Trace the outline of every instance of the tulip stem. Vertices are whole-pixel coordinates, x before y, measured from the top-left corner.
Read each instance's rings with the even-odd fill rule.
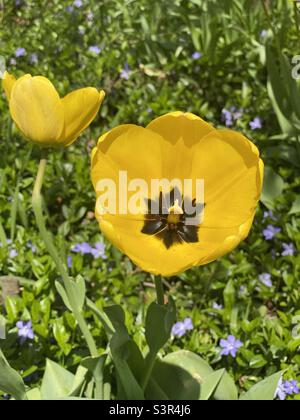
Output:
[[[164,297],[164,291],[163,284],[161,276],[155,276],[155,284],[157,299],[157,303],[160,305],[164,305],[165,302]]]
[[[81,311],[76,302],[77,302],[72,283],[65,265],[62,261],[57,251],[53,241],[52,236],[46,227],[42,206],[42,196],[41,191],[47,163],[47,159],[43,158],[40,161],[33,192],[32,199],[32,203],[37,225],[41,236],[50,255],[54,261],[59,272],[62,278],[69,302],[80,329],[85,339],[91,355],[93,357],[99,356],[99,354],[95,342]]]

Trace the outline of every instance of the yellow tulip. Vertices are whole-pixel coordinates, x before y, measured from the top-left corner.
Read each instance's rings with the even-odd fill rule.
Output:
[[[90,87],[76,90],[61,99],[53,85],[47,78],[40,76],[33,77],[28,74],[16,80],[13,76],[6,72],[3,79],[3,87],[9,102],[10,112],[13,119],[17,126],[26,138],[44,147],[64,147],[68,146],[74,142],[84,130],[88,127],[95,117],[100,107],[105,95],[104,91],[97,91],[97,89]]]
[[[262,189],[263,175],[263,164],[256,146],[241,134],[227,129],[217,130],[197,116],[189,113],[174,112],[155,119],[145,128],[133,125],[119,126],[102,136],[92,154],[92,180],[98,199],[101,193],[98,189],[99,180],[108,179],[113,180],[117,186],[116,201],[124,185],[118,185],[121,171],[127,171],[129,180],[143,178],[149,186],[153,179],[180,179],[203,180],[205,190],[202,205],[203,212],[196,225],[187,226],[184,203],[189,200],[195,202],[194,189],[191,197],[183,197],[182,202],[174,199],[174,190],[169,192],[173,199],[166,215],[161,213],[161,205],[159,212],[151,213],[149,206],[138,214],[120,212],[117,204],[117,212],[101,211],[96,205],[96,215],[103,233],[112,243],[144,270],[157,275],[172,276],[191,267],[206,264],[215,260],[234,249],[238,244],[248,236]],[[148,204],[154,201],[152,195],[143,198]],[[155,199],[162,200],[162,193]],[[129,192],[128,200],[134,192]]]

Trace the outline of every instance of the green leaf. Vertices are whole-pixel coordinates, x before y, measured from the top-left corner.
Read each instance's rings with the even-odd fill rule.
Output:
[[[227,400],[225,401],[233,400],[237,400],[238,398],[238,391],[233,379],[228,373],[229,372],[225,371],[217,388],[214,394],[214,399],[219,400]]]
[[[150,349],[150,353],[156,353],[165,345],[168,340],[170,336],[172,327],[176,319],[176,310],[174,302],[172,299],[170,299],[168,305],[161,305],[154,302],[150,305],[147,312],[145,330],[145,334],[147,343]]]
[[[220,381],[225,371],[224,369],[221,369],[217,371],[212,373],[208,376],[207,376],[202,385],[200,391],[200,400],[209,400],[209,399],[214,392]]]
[[[289,212],[290,215],[300,213],[300,196],[297,196],[297,197],[294,202]]]
[[[17,400],[27,400],[26,392],[24,383],[20,375],[13,369],[10,366],[1,350],[0,351],[0,390],[13,396]]]
[[[95,399],[103,399],[103,394],[104,376],[103,371],[104,373],[104,366],[107,358],[107,354],[104,354],[98,357],[89,357],[85,359],[81,362],[82,367],[86,368],[93,378],[95,382]]]
[[[55,281],[55,286],[57,291],[62,299],[65,306],[71,311],[72,311],[72,307],[71,306],[66,292],[63,286],[59,281]]]
[[[75,376],[71,373],[56,363],[48,359],[47,358],[46,368],[44,376],[42,382],[41,391],[41,395],[43,400],[50,400],[67,397],[72,390],[73,385],[75,380]]]
[[[252,387],[248,392],[241,396],[240,400],[273,400],[275,399],[275,395],[279,381],[284,372],[282,371],[281,371],[265,379]]]
[[[275,204],[275,200],[281,195],[285,187],[285,184],[282,178],[277,174],[274,171],[271,167],[265,167],[264,185],[261,200],[264,204],[264,205],[270,209],[273,209]]]
[[[82,276],[78,275],[75,280],[71,280],[71,285],[75,299],[76,304],[78,309],[82,310],[85,302],[86,294],[86,287],[84,278]],[[73,312],[68,295],[64,287],[59,281],[55,281],[55,286],[65,305],[71,312]]]

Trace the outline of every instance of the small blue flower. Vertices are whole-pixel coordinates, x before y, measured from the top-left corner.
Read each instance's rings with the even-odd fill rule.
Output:
[[[93,53],[94,54],[99,55],[101,52],[102,51],[100,47],[96,45],[91,46],[89,48],[89,52]]]
[[[279,380],[277,387],[274,398],[278,398],[282,401],[285,400],[287,395],[286,394],[284,386],[282,376]]]
[[[284,382],[283,386],[284,390],[287,395],[296,395],[300,394],[300,390],[298,385],[298,381],[296,380],[292,380],[288,381],[288,380]]]
[[[93,12],[90,11],[87,15],[87,19],[90,23],[91,22],[94,20],[94,16]]]
[[[74,6],[78,8],[81,8],[83,5],[83,1],[81,0],[75,0],[73,3]]]
[[[223,109],[222,112],[222,121],[224,121],[227,127],[229,127],[233,125],[233,118],[232,114],[229,110],[225,109]]]
[[[188,317],[181,322],[178,322],[173,326],[172,331],[172,335],[177,337],[180,338],[184,336],[187,332],[192,330],[193,328],[193,326],[192,319]]]
[[[262,127],[262,121],[260,117],[255,117],[254,120],[252,120],[249,124],[250,128],[253,130],[261,129]]]
[[[9,252],[9,257],[12,259],[16,258],[18,255],[18,253],[16,249],[14,248],[12,248]]]
[[[271,274],[269,273],[263,273],[259,275],[259,281],[263,283],[266,287],[272,287],[273,285],[271,279]]]
[[[101,242],[97,242],[95,245],[95,247],[91,249],[91,253],[94,257],[95,259],[98,258],[107,259],[107,257],[105,253],[105,244]]]
[[[275,213],[271,210],[266,210],[268,211],[264,211],[263,216],[264,220],[269,218],[271,219],[275,219],[274,214]]]
[[[260,32],[260,37],[261,39],[265,39],[266,38],[268,34],[268,30],[264,29]]]
[[[281,232],[281,229],[272,225],[268,225],[263,231],[263,234],[266,240],[272,240],[277,234]]]
[[[16,326],[18,330],[18,335],[21,340],[21,344],[22,344],[28,339],[33,340],[35,336],[34,333],[32,326],[32,322],[30,321],[26,322],[21,321],[17,322]]]
[[[238,350],[240,348],[244,345],[243,344],[240,340],[236,339],[233,335],[229,335],[227,339],[228,340],[222,339],[221,338],[220,345],[222,349],[220,354],[222,355],[220,356],[228,356],[229,354],[234,358],[235,358]]]
[[[67,259],[67,266],[70,270],[72,267],[72,256],[68,256]]]
[[[27,241],[26,246],[34,253],[36,253],[37,249],[37,248],[31,241]]]
[[[222,305],[217,303],[218,302],[213,302],[212,307],[213,309],[218,310],[222,310],[223,308],[223,306]]]
[[[198,60],[204,55],[200,52],[197,51],[193,53],[192,57],[194,60]]]
[[[92,249],[91,245],[86,242],[82,242],[84,243],[79,243],[75,245],[72,249],[72,252],[76,253],[80,253],[82,255],[90,254],[92,253]]]
[[[120,78],[127,80],[129,80],[130,76],[130,69],[128,63],[126,63],[124,68],[121,72],[120,74]]]
[[[22,47],[20,47],[16,49],[15,53],[15,57],[19,58],[20,57],[24,57],[26,54],[26,49]]]
[[[74,7],[70,5],[66,7],[66,11],[69,13],[73,13],[74,11]]]
[[[29,62],[32,64],[37,64],[39,60],[38,59],[38,54],[36,53],[32,53],[29,58]]]
[[[290,244],[284,243],[282,244],[283,248],[283,252],[280,254],[283,256],[294,256],[294,255],[296,251],[294,246],[293,243],[288,243]]]

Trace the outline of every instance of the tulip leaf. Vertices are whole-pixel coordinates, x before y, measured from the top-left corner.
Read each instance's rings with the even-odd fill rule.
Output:
[[[72,390],[73,385],[75,380],[75,376],[71,373],[56,363],[48,359],[47,358],[46,368],[44,376],[42,382],[41,391],[41,395],[43,400],[50,400],[67,397]]]
[[[59,281],[55,281],[55,286],[57,291],[62,299],[65,306],[71,311],[72,311],[72,307],[71,306],[66,292],[63,286]]]
[[[75,281],[71,279],[71,283],[73,290],[73,292],[78,310],[82,310],[84,305],[86,294],[86,288],[85,281],[81,275],[77,276]],[[73,311],[69,298],[65,289],[63,285],[58,281],[56,281],[55,284],[57,291],[61,297],[65,305],[71,312]]]
[[[174,302],[171,298],[167,305],[161,305],[155,302],[150,305],[147,312],[146,321],[145,331],[146,339],[148,345],[151,353],[156,353],[165,345],[168,340],[170,336],[172,327],[176,319],[176,310]]]
[[[104,310],[116,330],[110,341],[110,347],[113,361],[117,372],[118,392],[118,398],[123,399],[144,400],[144,394],[142,389],[139,384],[139,380],[143,374],[144,368],[144,359],[136,344],[129,335],[125,323],[125,314],[121,306],[117,305],[113,305],[104,309]]]
[[[267,378],[255,385],[246,393],[240,397],[240,400],[273,400],[275,399],[275,395],[278,385],[280,378],[282,377],[283,371],[281,371]]]
[[[238,391],[233,379],[228,373],[229,372],[225,371],[214,393],[214,399],[219,400],[227,400],[225,401],[233,400],[237,400],[238,398]]]
[[[207,376],[201,386],[200,391],[200,400],[209,400],[209,399],[213,394],[221,380],[225,372],[224,368],[219,370],[214,372]]]
[[[27,400],[26,392],[24,383],[20,375],[10,366],[0,348],[0,390],[13,396],[17,400]]]
[[[261,200],[266,207],[270,209],[274,209],[275,204],[275,200],[281,195],[285,187],[285,184],[282,178],[270,167],[266,167],[265,170],[264,185]]]

